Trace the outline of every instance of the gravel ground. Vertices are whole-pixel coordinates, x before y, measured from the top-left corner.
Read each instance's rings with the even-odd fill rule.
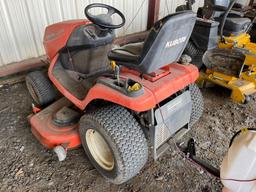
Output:
[[[151,158],[140,174],[125,184],[117,186],[107,182],[101,177],[89,162],[82,148],[77,149],[69,152],[67,159],[63,162],[58,162],[53,152],[48,150],[41,146],[31,133],[27,118],[31,111],[31,100],[23,82],[12,86],[0,88],[0,171],[0,191],[85,191],[89,192],[102,191],[158,191],[193,192],[202,191],[206,192],[215,191],[221,191],[222,186],[220,182],[200,170],[179,155],[175,149],[171,150],[163,156],[155,163]],[[227,150],[229,141],[235,131],[243,127],[255,127],[256,123],[256,110],[255,97],[249,104],[243,105],[235,104],[230,101],[228,92],[220,88],[204,89],[203,93],[205,100],[205,111],[202,118],[182,140],[185,141],[191,137],[195,137],[198,155],[216,166],[220,165],[223,156]]]

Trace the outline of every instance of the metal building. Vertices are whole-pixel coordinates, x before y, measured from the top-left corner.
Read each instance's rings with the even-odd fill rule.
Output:
[[[61,21],[70,19],[85,18],[84,13],[84,9],[86,5],[97,2],[109,4],[119,9],[123,12],[127,19],[126,24],[123,28],[117,31],[117,35],[122,35],[146,30],[148,9],[148,4],[150,0],[0,0],[0,22],[1,26],[0,31],[0,66],[7,65],[14,62],[18,62],[27,59],[44,55],[44,50],[42,42],[45,27],[50,24]],[[175,11],[175,8],[179,5],[184,4],[185,0],[161,0],[160,7],[159,16],[162,17]],[[204,0],[197,0],[193,8],[195,12],[198,7],[203,5]]]

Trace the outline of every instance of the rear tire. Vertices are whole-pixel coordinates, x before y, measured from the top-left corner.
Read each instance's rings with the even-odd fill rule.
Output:
[[[192,110],[189,124],[191,127],[199,120],[203,113],[204,107],[204,103],[202,94],[199,88],[196,84],[192,84],[190,85],[189,86],[189,90],[191,95],[192,105]]]
[[[30,73],[26,76],[26,85],[31,96],[35,105],[40,106],[44,106],[49,104],[54,101],[57,97],[57,92],[53,85],[46,75],[43,72],[39,71],[35,71]]]
[[[84,149],[91,162],[95,167],[106,179],[115,184],[121,184],[127,181],[136,175],[140,171],[147,161],[148,155],[148,148],[146,139],[140,126],[133,116],[131,115],[129,111],[122,107],[117,105],[110,105],[95,110],[83,116],[80,121],[80,129],[79,127],[81,141]],[[102,148],[98,148],[101,144]]]
[[[184,53],[190,56],[192,60],[192,62],[191,63],[195,65],[200,70],[202,68],[203,64],[202,58],[203,56],[203,52],[198,50],[194,44],[191,40],[189,40],[186,47],[184,51]]]

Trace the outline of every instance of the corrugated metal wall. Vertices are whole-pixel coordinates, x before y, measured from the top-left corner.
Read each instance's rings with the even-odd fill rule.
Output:
[[[117,35],[121,35],[146,30],[148,7],[148,2],[151,0],[0,0],[0,22],[1,26],[0,31],[0,66],[14,62],[20,61],[26,59],[43,55],[44,53],[42,42],[44,30],[47,25],[61,21],[70,19],[85,18],[84,13],[84,7],[89,4],[97,2],[109,4],[117,8],[123,12],[127,21],[125,26],[121,29],[117,31]],[[160,13],[160,18],[175,11],[175,8],[179,5],[184,4],[184,0],[161,0]],[[192,6],[195,12],[198,7],[203,5],[203,0],[196,0],[196,4]],[[137,15],[134,20],[133,19],[135,15]],[[240,0],[243,1],[250,1],[248,0]]]
[[[96,2],[110,4],[117,8],[125,14],[126,18],[126,25],[121,29],[117,31],[117,35],[121,35],[145,30],[147,22],[148,0],[0,0],[0,22],[1,26],[0,31],[0,65],[2,65],[30,58],[39,56],[44,54],[44,50],[42,42],[45,27],[50,24],[69,19],[84,18],[84,9],[86,5]],[[137,12],[139,12],[130,26],[129,24]],[[138,11],[140,7],[142,11]]]

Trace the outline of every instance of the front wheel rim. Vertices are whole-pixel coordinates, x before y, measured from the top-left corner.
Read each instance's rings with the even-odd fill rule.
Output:
[[[112,152],[109,146],[103,137],[102,137],[100,133],[93,129],[88,129],[85,136],[87,146],[90,152],[90,153],[99,166],[104,169],[108,171],[109,171],[113,170],[114,166],[114,157]]]

